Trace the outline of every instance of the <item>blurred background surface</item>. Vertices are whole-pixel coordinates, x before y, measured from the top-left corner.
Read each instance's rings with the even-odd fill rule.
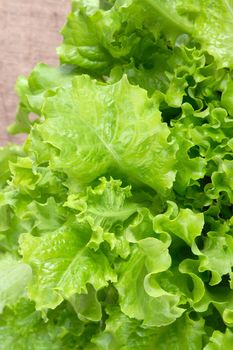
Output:
[[[0,0],[0,145],[3,145],[12,140],[13,138],[6,133],[6,127],[14,120],[17,103],[17,97],[14,88],[16,80],[19,75],[28,75],[37,62],[42,62],[55,65],[59,62],[56,55],[56,48],[60,43],[62,39],[59,32],[64,23],[70,7],[70,0]],[[23,137],[18,137],[13,140],[20,142]]]

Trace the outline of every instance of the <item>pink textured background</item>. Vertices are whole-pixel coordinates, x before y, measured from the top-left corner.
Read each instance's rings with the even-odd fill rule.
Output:
[[[28,75],[36,63],[43,62],[56,65],[58,61],[55,50],[62,40],[59,31],[63,25],[70,8],[70,0],[0,0],[0,146],[13,139],[5,131],[6,127],[14,120],[17,103],[17,97],[14,90],[15,81],[19,75]],[[20,140],[19,136],[16,140]]]

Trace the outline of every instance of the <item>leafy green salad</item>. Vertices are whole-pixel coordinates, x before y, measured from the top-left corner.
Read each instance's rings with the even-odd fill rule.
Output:
[[[57,50],[60,60],[58,68],[39,63],[28,77],[19,77],[16,86],[19,102],[15,123],[8,127],[11,134],[27,133],[24,145],[10,144],[0,148],[0,350],[228,350],[233,348],[233,73],[233,0],[73,0],[71,12],[62,31],[63,43]]]

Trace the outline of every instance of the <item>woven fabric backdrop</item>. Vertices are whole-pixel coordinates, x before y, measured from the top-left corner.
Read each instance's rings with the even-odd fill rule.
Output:
[[[60,43],[62,39],[58,32],[64,23],[70,7],[70,0],[0,0],[0,145],[4,145],[7,142],[12,140],[12,137],[8,136],[5,130],[7,125],[14,120],[17,103],[17,97],[14,90],[14,86],[18,75],[27,75],[37,62],[44,62],[50,64],[57,64],[58,62],[56,55],[56,48]],[[20,141],[23,137],[18,137],[14,140]]]

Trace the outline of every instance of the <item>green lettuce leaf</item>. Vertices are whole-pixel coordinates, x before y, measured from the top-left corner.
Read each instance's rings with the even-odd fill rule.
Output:
[[[84,326],[82,322],[77,318],[75,313],[69,305],[63,304],[56,309],[56,311],[52,311],[47,314],[47,320],[44,320],[40,312],[35,310],[35,304],[25,299],[21,299],[12,309],[6,308],[0,318],[0,334],[1,348],[4,350],[60,350],[60,349],[69,350],[73,349],[77,350],[81,350],[88,347],[91,338],[96,332],[99,327],[92,323]]]
[[[159,279],[156,274],[160,276],[160,272],[165,271],[171,266],[171,259],[168,250],[169,241],[165,243],[156,238],[148,237],[137,242],[137,246],[133,249],[129,260],[120,264],[119,269],[119,280],[116,285],[119,295],[119,302],[122,310],[127,316],[142,320],[145,326],[160,326],[170,324],[177,318],[181,316],[184,310],[178,306],[181,301],[181,293],[174,293],[174,288],[173,284],[170,280],[173,276],[165,276],[167,287],[169,289],[164,289]]]
[[[18,156],[23,156],[23,151],[21,146],[15,145],[8,145],[4,147],[0,147],[0,164],[1,168],[0,173],[0,188],[4,187],[9,179],[10,179],[11,174],[9,164],[11,162],[17,161],[16,160]]]
[[[100,178],[100,184],[93,188],[88,186],[85,194],[73,194],[69,195],[67,200],[64,204],[65,207],[68,207],[77,211],[76,218],[78,222],[87,222],[91,227],[93,232],[88,244],[88,246],[96,250],[102,242],[107,241],[112,250],[124,258],[130,254],[129,244],[126,239],[124,231],[128,221],[133,214],[137,212],[138,206],[134,203],[130,201],[131,194],[129,186],[123,188],[120,180],[115,180],[111,178],[108,182],[106,178]]]
[[[87,184],[111,169],[124,174],[136,181],[149,185],[163,195],[170,189],[175,177],[175,148],[172,143],[168,142],[169,130],[165,123],[162,123],[160,113],[154,100],[147,97],[146,91],[135,86],[131,86],[125,77],[120,82],[113,85],[104,85],[92,80],[87,76],[81,76],[73,79],[73,87],[65,89],[60,89],[57,95],[46,100],[43,110],[45,121],[33,129],[26,148],[37,157],[37,163],[49,161],[51,169],[65,172],[72,180],[82,184]],[[52,152],[55,156],[46,158]]]
[[[106,327],[103,333],[94,337],[92,341],[98,347],[93,349],[108,350],[154,350],[155,348],[159,350],[170,350],[174,349],[174,346],[182,350],[194,349],[199,350],[203,349],[204,321],[202,318],[195,320],[192,319],[189,314],[186,314],[180,318],[171,325],[163,327],[147,329],[141,327],[140,323],[138,321],[129,318],[122,313],[116,308],[109,311],[109,317],[106,323]]]
[[[213,232],[209,231],[207,236],[204,240],[204,246],[201,252],[198,248],[194,248],[194,253],[199,256],[200,265],[199,270],[200,272],[207,271],[211,271],[212,276],[209,283],[212,285],[218,284],[221,280],[221,276],[225,275],[231,272],[231,269],[233,265],[233,237],[227,234],[223,235],[220,235],[219,232]]]
[[[18,299],[25,293],[27,284],[31,279],[32,272],[30,266],[17,260],[9,254],[0,255],[0,314],[4,307],[9,306],[17,302]]]
[[[188,208],[184,209],[181,208],[179,212],[176,204],[172,202],[168,202],[168,207],[167,211],[163,214],[157,215],[154,220],[155,230],[158,232],[167,232],[180,238],[186,242],[190,246],[192,246],[196,237],[200,236],[204,223],[204,218],[202,213],[196,213],[189,209]]]
[[[219,332],[221,331],[215,331],[210,339],[210,343],[203,349],[207,350],[227,349],[232,346],[233,336],[232,331],[231,333],[230,329],[226,329],[226,332],[224,333]]]
[[[35,301],[38,310],[49,308],[54,308],[62,302],[65,297],[67,299],[76,293],[87,293],[87,283],[91,284],[97,290],[107,285],[109,281],[116,281],[116,276],[103,252],[99,249],[96,253],[86,246],[91,234],[91,230],[89,226],[84,224],[74,225],[70,223],[69,227],[65,226],[52,234],[46,234],[41,237],[34,237],[29,234],[20,235],[20,247],[24,262],[28,263],[31,267],[33,273],[31,282],[28,288],[28,293],[30,298]]]
[[[43,104],[47,96],[53,95],[60,86],[69,86],[71,82],[72,77],[77,73],[77,69],[72,66],[66,65],[56,68],[40,63],[32,71],[28,78],[21,76],[18,79],[16,85],[16,91],[19,97],[19,103],[15,122],[8,127],[8,131],[13,134],[20,133],[29,133],[31,126],[38,121],[38,117],[35,115],[41,116]]]

